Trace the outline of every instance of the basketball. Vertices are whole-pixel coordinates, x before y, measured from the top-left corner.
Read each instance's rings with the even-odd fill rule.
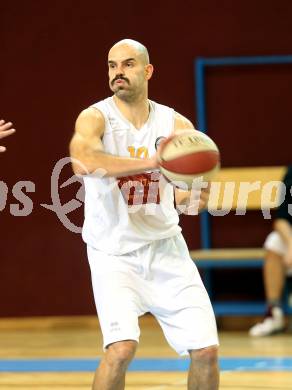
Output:
[[[193,181],[197,179],[203,181],[209,182],[220,167],[220,154],[217,146],[211,138],[202,132],[192,129],[189,130],[181,131],[167,138],[161,145],[159,153],[160,161],[160,170],[167,180],[171,182],[178,187],[184,188],[186,186],[181,184],[186,183],[188,190],[192,188]]]

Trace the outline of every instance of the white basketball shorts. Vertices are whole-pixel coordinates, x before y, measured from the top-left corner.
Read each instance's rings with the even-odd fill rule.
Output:
[[[139,341],[140,331],[138,321],[138,317],[150,311],[158,321],[170,346],[181,355],[187,355],[189,350],[202,348],[218,344],[218,339],[215,318],[208,295],[204,287],[197,269],[190,257],[186,244],[181,234],[180,235],[154,242],[135,251],[121,256],[110,255],[88,246],[88,257],[91,270],[93,288],[96,306],[104,340],[104,348],[115,342],[125,340],[134,340]]]
[[[264,246],[265,249],[270,250],[282,256],[285,255],[287,248],[285,243],[278,232],[276,231],[272,231],[267,237],[265,241]]]

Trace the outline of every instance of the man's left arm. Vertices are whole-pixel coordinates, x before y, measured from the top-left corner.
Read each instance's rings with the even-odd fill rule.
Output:
[[[209,184],[206,188],[202,188],[197,190],[187,191],[176,188],[175,191],[175,201],[178,209],[181,209],[184,214],[191,215],[196,215],[200,212],[207,207],[209,197],[210,189]],[[175,113],[174,133],[178,133],[186,130],[195,129],[193,124],[185,117],[179,113]]]

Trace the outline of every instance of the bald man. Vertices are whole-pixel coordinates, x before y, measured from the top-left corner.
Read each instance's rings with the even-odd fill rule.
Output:
[[[2,118],[0,121],[0,139],[1,139],[13,134],[15,131],[15,129],[11,127],[13,126],[12,122],[8,122],[6,123]],[[6,150],[7,149],[3,146],[0,146],[0,152],[5,152]]]
[[[218,340],[214,313],[196,267],[191,259],[179,226],[178,214],[174,206],[174,195],[176,204],[189,206],[191,194],[187,191],[178,191],[161,176],[159,170],[157,147],[160,141],[181,130],[194,128],[190,121],[170,108],[148,99],[148,83],[153,73],[153,67],[150,63],[147,49],[141,43],[127,39],[116,43],[110,50],[108,56],[109,86],[113,95],[85,109],[77,118],[75,130],[70,146],[74,174],[83,175],[86,193],[83,238],[86,242],[96,306],[103,335],[105,352],[95,375],[93,390],[121,390],[125,388],[125,376],[128,365],[135,355],[140,333],[138,317],[150,311],[158,321],[170,346],[181,355],[190,355],[191,361],[188,378],[188,389],[218,390],[219,378],[217,358]],[[200,207],[205,207],[208,197],[208,190],[201,192]]]

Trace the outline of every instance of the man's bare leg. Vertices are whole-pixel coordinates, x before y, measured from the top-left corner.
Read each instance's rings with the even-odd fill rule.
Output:
[[[219,378],[218,355],[218,346],[213,346],[202,349],[188,351],[190,352],[191,362],[189,370],[188,379],[188,390],[219,390]]]
[[[109,345],[101,361],[99,366],[96,371],[93,385],[92,390],[124,390],[125,386],[125,377],[127,368],[129,364],[134,357],[137,346],[137,342],[130,340],[113,343],[114,344]]]

